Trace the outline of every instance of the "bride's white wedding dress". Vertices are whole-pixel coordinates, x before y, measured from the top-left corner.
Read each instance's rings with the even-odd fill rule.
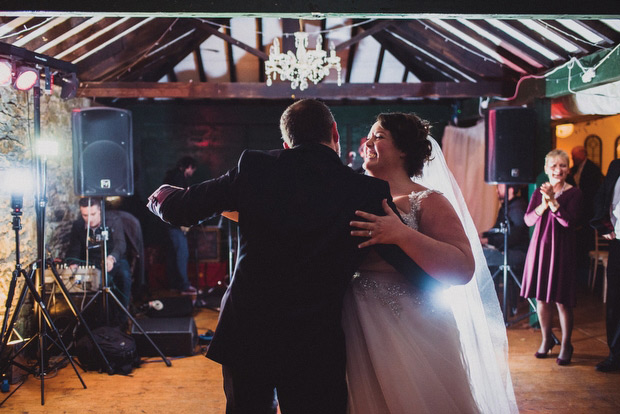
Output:
[[[408,283],[405,277],[374,254],[360,268],[345,297],[343,319],[347,348],[347,373],[350,391],[349,400],[349,409],[352,414],[470,413],[480,412],[473,397],[461,352],[459,333],[451,308],[442,297],[441,291],[423,291]],[[420,203],[432,190],[410,194],[411,211],[402,217],[410,227],[417,229],[417,219]]]
[[[494,284],[484,258],[477,232],[457,184],[447,166],[439,145],[432,139],[432,160],[426,163],[421,177],[414,180],[422,185],[443,194],[453,206],[468,236],[476,264],[474,277],[468,284],[439,291],[422,290],[414,286],[375,253],[371,252],[354,279],[345,297],[342,320],[345,333],[347,350],[347,377],[349,385],[349,413],[355,414],[470,413],[510,414],[518,412],[507,361],[508,347],[505,327]],[[416,228],[419,207],[431,190],[410,195],[411,211],[403,217],[409,227]]]

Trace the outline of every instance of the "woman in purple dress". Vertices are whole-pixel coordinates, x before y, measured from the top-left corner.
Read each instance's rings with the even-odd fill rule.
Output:
[[[542,342],[535,356],[539,358],[546,358],[555,344],[552,333],[553,303],[557,306],[562,333],[561,348],[556,361],[558,365],[569,365],[573,351],[571,340],[573,324],[573,308],[576,303],[576,242],[575,229],[581,208],[582,193],[577,187],[573,187],[565,181],[569,172],[569,159],[566,152],[556,149],[548,153],[545,158],[545,172],[549,178],[549,182],[543,183],[538,191],[533,194],[524,217],[526,224],[535,227],[526,257],[521,296],[528,298],[537,298],[537,311],[542,333]]]

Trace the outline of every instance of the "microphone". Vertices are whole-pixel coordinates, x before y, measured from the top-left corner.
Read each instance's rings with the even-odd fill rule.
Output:
[[[154,300],[146,303],[142,305],[139,309],[142,311],[147,311],[150,309],[152,309],[156,311],[161,311],[164,307],[164,303],[160,300]]]
[[[504,233],[502,232],[504,231],[500,228],[492,228],[487,231],[482,233],[483,238],[484,237],[487,237],[492,234]]]
[[[148,301],[148,307],[153,309],[157,311],[161,311],[164,307],[164,305],[162,301],[158,300]]]

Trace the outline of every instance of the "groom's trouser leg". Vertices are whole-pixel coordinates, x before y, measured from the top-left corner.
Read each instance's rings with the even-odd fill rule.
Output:
[[[346,358],[343,345],[341,347],[332,343],[328,346],[323,347],[320,340],[309,343],[313,349],[303,349],[297,358],[288,358],[279,365],[280,376],[278,376],[276,384],[277,394],[282,414],[346,414],[348,396],[346,380]]]
[[[275,414],[277,410],[277,401],[275,397],[275,387],[274,382],[269,373],[264,367],[249,366],[237,367],[222,365],[223,374],[224,390],[227,398],[226,409],[226,414]]]

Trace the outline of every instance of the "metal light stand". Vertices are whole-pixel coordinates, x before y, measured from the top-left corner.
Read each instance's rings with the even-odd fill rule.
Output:
[[[167,366],[171,366],[172,365],[168,358],[166,357],[140,325],[109,287],[108,280],[108,273],[106,264],[107,252],[108,230],[105,219],[105,198],[102,198],[100,207],[101,211],[101,224],[102,230],[101,234],[102,238],[102,282],[100,287],[93,297],[89,301],[83,309],[87,309],[96,299],[100,295],[102,295],[102,305],[105,317],[105,322],[109,327],[109,297],[111,297],[121,310],[125,314],[144,336],[146,339],[160,356]]]
[[[15,233],[15,247],[16,266],[13,272],[7,297],[6,308],[1,331],[2,336],[1,351],[5,350],[28,292],[31,293],[37,305],[39,328],[38,333],[28,340],[21,349],[20,353],[38,337],[40,357],[38,373],[41,383],[41,405],[44,405],[44,378],[47,372],[47,361],[45,355],[46,350],[45,339],[49,340],[61,349],[71,364],[83,387],[87,388],[81,377],[73,360],[62,340],[61,334],[54,324],[36,285],[33,280],[37,267],[35,262],[29,276],[21,265],[19,232],[22,228],[20,218],[22,214],[21,209],[21,202],[13,196],[12,201],[13,229]],[[35,367],[28,367],[14,361],[19,353],[4,361],[0,368],[0,372],[4,373],[13,365],[33,375],[37,374]],[[8,325],[7,323],[19,275],[24,277],[25,284],[19,296],[18,302]],[[55,333],[56,341],[47,332],[47,326]],[[1,406],[17,389],[16,388],[0,405]]]

